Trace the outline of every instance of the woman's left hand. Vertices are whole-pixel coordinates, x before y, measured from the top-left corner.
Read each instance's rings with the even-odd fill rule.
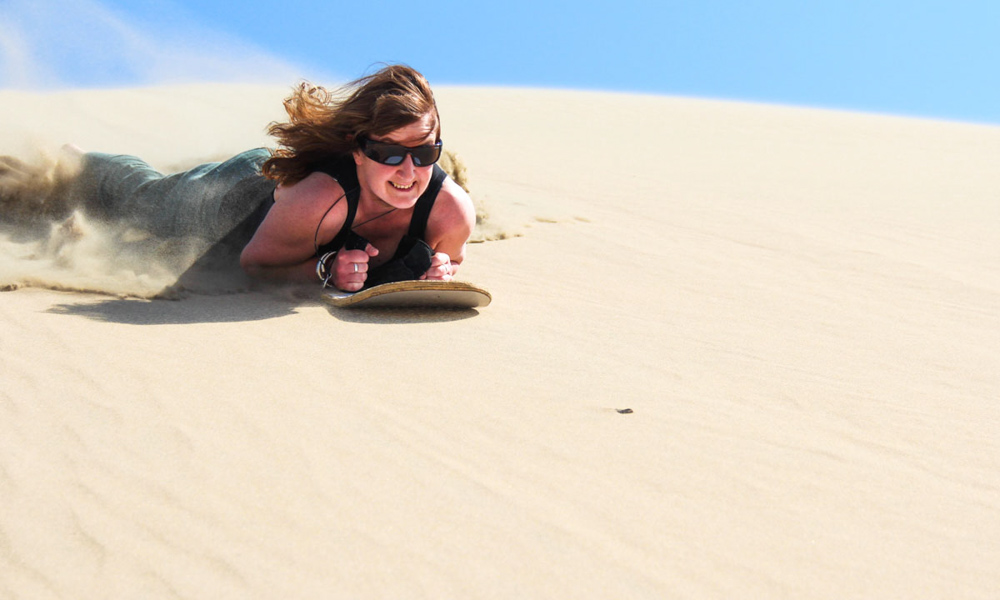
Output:
[[[432,256],[431,265],[425,274],[419,279],[424,280],[438,280],[447,281],[451,280],[457,268],[457,264],[452,264],[449,255],[442,252],[437,252]]]

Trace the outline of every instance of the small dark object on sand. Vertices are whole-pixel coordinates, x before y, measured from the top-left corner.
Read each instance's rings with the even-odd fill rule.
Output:
[[[630,408],[626,408],[624,409],[616,409],[616,411],[620,414],[632,414],[634,411]]]

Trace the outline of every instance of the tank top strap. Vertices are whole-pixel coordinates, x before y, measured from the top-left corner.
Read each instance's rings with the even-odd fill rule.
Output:
[[[342,187],[348,208],[344,223],[341,228],[331,241],[319,247],[317,251],[317,256],[322,256],[327,253],[337,251],[343,248],[351,231],[358,207],[360,195],[360,187],[354,162],[345,160],[317,167],[317,172],[322,172],[334,178]]]
[[[430,213],[447,175],[445,171],[435,164],[432,176],[427,188],[416,203],[409,227],[408,234],[412,237],[425,240],[426,229]]]

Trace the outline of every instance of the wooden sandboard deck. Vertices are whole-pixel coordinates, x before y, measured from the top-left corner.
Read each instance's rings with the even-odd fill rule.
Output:
[[[424,307],[429,308],[450,308],[455,309],[484,307],[490,304],[492,298],[489,292],[484,289],[467,282],[455,281],[431,281],[410,280],[379,285],[357,292],[345,292],[334,289],[323,290],[322,297],[325,302],[339,308],[357,307],[400,308]]]

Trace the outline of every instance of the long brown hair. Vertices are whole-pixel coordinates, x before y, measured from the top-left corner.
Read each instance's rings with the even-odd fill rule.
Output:
[[[303,81],[283,103],[290,121],[270,124],[268,132],[277,139],[280,146],[262,166],[262,174],[283,184],[299,182],[322,165],[349,156],[358,146],[358,138],[364,136],[381,136],[420,120],[425,115],[432,114],[435,135],[440,136],[440,119],[430,85],[420,73],[406,65],[389,65],[372,74],[353,81],[333,91]]]

